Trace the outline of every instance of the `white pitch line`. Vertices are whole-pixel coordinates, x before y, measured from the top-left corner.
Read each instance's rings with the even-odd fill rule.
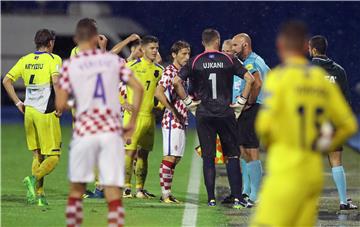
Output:
[[[195,153],[197,152],[193,152],[191,167],[191,171],[190,172],[187,193],[184,214],[183,212],[182,226],[190,227],[189,226],[195,227],[197,221],[198,201],[201,178],[202,163],[201,158]],[[194,142],[198,142],[196,138]]]

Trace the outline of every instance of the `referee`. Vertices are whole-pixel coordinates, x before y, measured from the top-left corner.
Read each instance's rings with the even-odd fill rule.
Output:
[[[328,44],[327,40],[324,36],[318,35],[311,38],[309,42],[309,52],[312,59],[312,64],[322,67],[328,74],[327,79],[332,83],[337,84],[340,88],[348,103],[350,104],[350,91],[345,70],[338,64],[331,59],[326,56]],[[357,209],[358,207],[352,203],[352,200],[346,196],[346,182],[345,173],[344,169],[342,165],[342,153],[343,147],[341,146],[332,152],[328,155],[330,166],[331,164],[333,178],[337,188],[340,200],[340,210],[348,210]]]

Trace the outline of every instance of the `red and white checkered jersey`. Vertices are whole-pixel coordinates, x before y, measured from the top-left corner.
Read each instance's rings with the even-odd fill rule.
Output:
[[[187,110],[185,105],[181,100],[179,96],[176,93],[174,89],[173,82],[174,77],[179,73],[179,70],[172,64],[168,66],[167,66],[163,72],[163,74],[159,82],[160,86],[161,85],[166,89],[165,94],[167,97],[170,103],[172,103],[176,109],[181,115],[184,118],[182,122],[180,122],[175,118],[170,110],[166,109],[165,110],[162,121],[162,127],[167,129],[171,128],[175,128],[184,129],[187,124]]]
[[[81,136],[107,132],[115,132],[121,134],[122,127],[121,122],[121,106],[118,99],[119,91],[119,85],[120,81],[126,83],[133,72],[125,66],[125,60],[114,54],[96,49],[94,50],[84,51],[64,62],[59,80],[59,84],[60,88],[73,95],[75,102],[75,115],[74,136]]]

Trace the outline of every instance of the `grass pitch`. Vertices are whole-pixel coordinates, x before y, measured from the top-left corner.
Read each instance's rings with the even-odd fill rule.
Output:
[[[6,124],[2,126],[1,177],[1,195],[2,199],[1,208],[1,225],[5,227],[20,226],[32,226],[36,227],[49,226],[65,226],[64,214],[68,190],[67,172],[68,150],[68,145],[71,135],[71,129],[69,125],[62,128],[63,138],[63,148],[61,160],[55,171],[45,178],[45,191],[50,205],[45,208],[26,204],[26,190],[22,183],[23,178],[31,173],[32,154],[27,150],[23,125],[19,124]],[[150,200],[132,199],[124,199],[126,213],[125,226],[181,226],[184,211],[191,166],[192,157],[196,139],[196,133],[192,130],[188,130],[185,156],[176,169],[172,191],[177,198],[184,203],[177,205],[169,205],[160,203],[158,198]],[[214,208],[207,207],[207,200],[205,188],[201,177],[198,206],[197,222],[196,226],[246,226],[251,210],[247,209],[235,210],[219,205]],[[344,213],[338,213],[338,201],[336,188],[332,180],[331,171],[326,163],[325,187],[320,207],[318,226],[360,226],[360,211],[355,211]],[[347,149],[344,152],[344,166],[347,174],[348,190],[349,195],[358,205],[360,200],[360,155]],[[149,157],[149,170],[145,188],[159,197],[160,193],[158,170],[162,155],[162,139],[161,130],[157,129],[154,148]],[[93,227],[98,226],[107,226],[106,220],[107,208],[105,201],[100,199],[86,199],[84,205],[84,221],[83,226]],[[227,181],[220,167],[218,171],[217,184],[217,198],[222,198],[228,191]],[[324,162],[328,161],[324,157]],[[88,186],[92,189],[93,185]]]

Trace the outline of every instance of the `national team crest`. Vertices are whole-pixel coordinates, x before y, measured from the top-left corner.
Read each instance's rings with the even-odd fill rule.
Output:
[[[159,70],[155,70],[154,72],[154,76],[157,78],[159,75]]]

